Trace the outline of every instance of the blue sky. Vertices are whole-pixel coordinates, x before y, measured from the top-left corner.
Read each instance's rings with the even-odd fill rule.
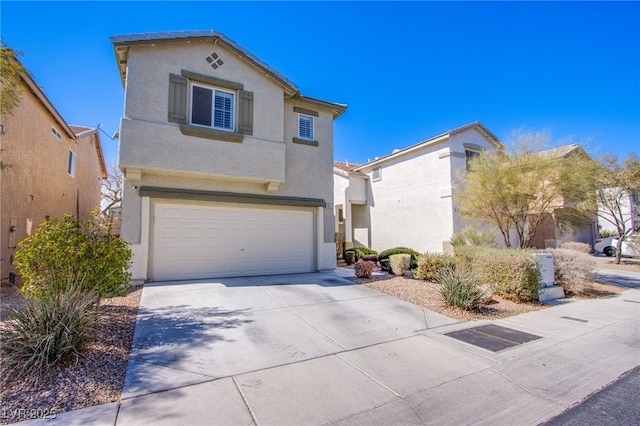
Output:
[[[23,53],[23,63],[68,123],[95,127],[99,122],[109,135],[118,128],[125,98],[109,36],[134,33],[217,29],[295,82],[305,95],[350,105],[346,113],[335,122],[335,159],[361,163],[474,121],[480,121],[507,144],[516,130],[547,131],[555,144],[582,143],[591,155],[640,153],[640,3],[636,2],[268,2],[16,2],[0,1],[0,33],[5,44]],[[117,157],[117,142],[102,136],[106,159],[112,163]]]

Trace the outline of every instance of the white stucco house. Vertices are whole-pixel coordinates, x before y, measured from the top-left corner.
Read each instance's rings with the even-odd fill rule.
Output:
[[[478,121],[449,131],[404,149],[396,150],[390,154],[361,165],[340,162],[334,163],[334,204],[339,247],[365,246],[379,251],[399,246],[409,247],[420,252],[441,252],[449,250],[452,235],[462,230],[466,224],[455,210],[453,195],[457,176],[466,171],[467,159],[484,151],[505,149],[503,145],[494,134]]]
[[[347,106],[303,96],[294,83],[221,33],[213,31],[200,31],[115,36],[111,38],[125,92],[124,110],[120,130],[119,166],[124,175],[121,236],[133,246],[132,278],[138,280],[167,280],[305,272],[335,268],[335,257],[332,166],[333,162],[333,121],[345,111]]]

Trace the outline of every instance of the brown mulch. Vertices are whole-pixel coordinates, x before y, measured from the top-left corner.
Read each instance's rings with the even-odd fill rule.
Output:
[[[118,401],[122,391],[142,287],[133,288],[125,297],[115,297],[102,300],[96,334],[93,343],[81,354],[76,363],[63,367],[53,368],[36,381],[23,377],[17,377],[4,384],[0,390],[0,424],[6,424],[33,418],[41,418],[63,412],[95,405]],[[3,284],[1,289],[2,305],[2,317],[0,321],[0,329],[6,326],[6,309],[20,307],[22,298],[13,287]]]

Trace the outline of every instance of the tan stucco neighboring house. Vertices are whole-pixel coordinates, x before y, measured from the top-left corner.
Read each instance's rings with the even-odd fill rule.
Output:
[[[215,30],[116,36],[111,38],[125,91],[124,115],[121,119],[119,165],[124,174],[121,237],[132,244],[133,254],[132,279],[163,281],[167,280],[305,272],[335,268],[332,164],[333,160],[333,120],[345,111],[347,106],[303,96],[295,84],[227,37]]]
[[[0,212],[1,222],[0,275],[2,279],[13,279],[18,272],[12,263],[19,242],[31,234],[48,218],[61,218],[65,214],[76,216],[83,220],[89,218],[91,209],[100,205],[102,179],[107,178],[107,173],[98,130],[94,128],[68,125],[30,75],[22,74],[19,81],[21,92],[20,102],[9,115],[0,117],[0,145],[3,168],[0,172]]]
[[[395,150],[390,154],[361,165],[334,162],[334,199],[338,247],[366,246],[379,251],[400,246],[408,247],[421,252],[442,252],[450,249],[450,240],[454,233],[461,231],[466,224],[456,211],[453,201],[454,188],[457,177],[466,170],[467,158],[484,151],[505,149],[503,145],[494,134],[479,122],[474,122],[439,135],[406,148]]]
[[[592,246],[595,240],[598,236],[598,232],[596,212],[594,212],[592,218],[586,218],[580,221],[579,225],[574,224],[570,226],[563,222],[563,214],[572,208],[571,201],[559,197],[554,199],[546,209],[542,219],[536,230],[536,233],[530,241],[530,246],[537,248],[557,248],[566,242],[582,242]],[[576,144],[571,144],[542,151],[535,154],[535,155],[548,160],[570,160],[576,156],[588,157],[588,155],[580,145]]]

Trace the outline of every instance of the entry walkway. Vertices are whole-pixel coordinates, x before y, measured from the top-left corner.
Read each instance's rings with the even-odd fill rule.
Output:
[[[302,275],[241,278],[194,282],[147,284],[143,292],[126,382],[121,402],[63,414],[46,424],[162,425],[247,424],[307,425],[328,424],[537,424],[555,416],[640,364],[640,289],[629,289],[622,294],[598,299],[562,303],[550,308],[500,320],[462,323],[352,283],[334,274],[306,274]],[[496,352],[452,337],[452,332],[488,324],[540,337]]]

